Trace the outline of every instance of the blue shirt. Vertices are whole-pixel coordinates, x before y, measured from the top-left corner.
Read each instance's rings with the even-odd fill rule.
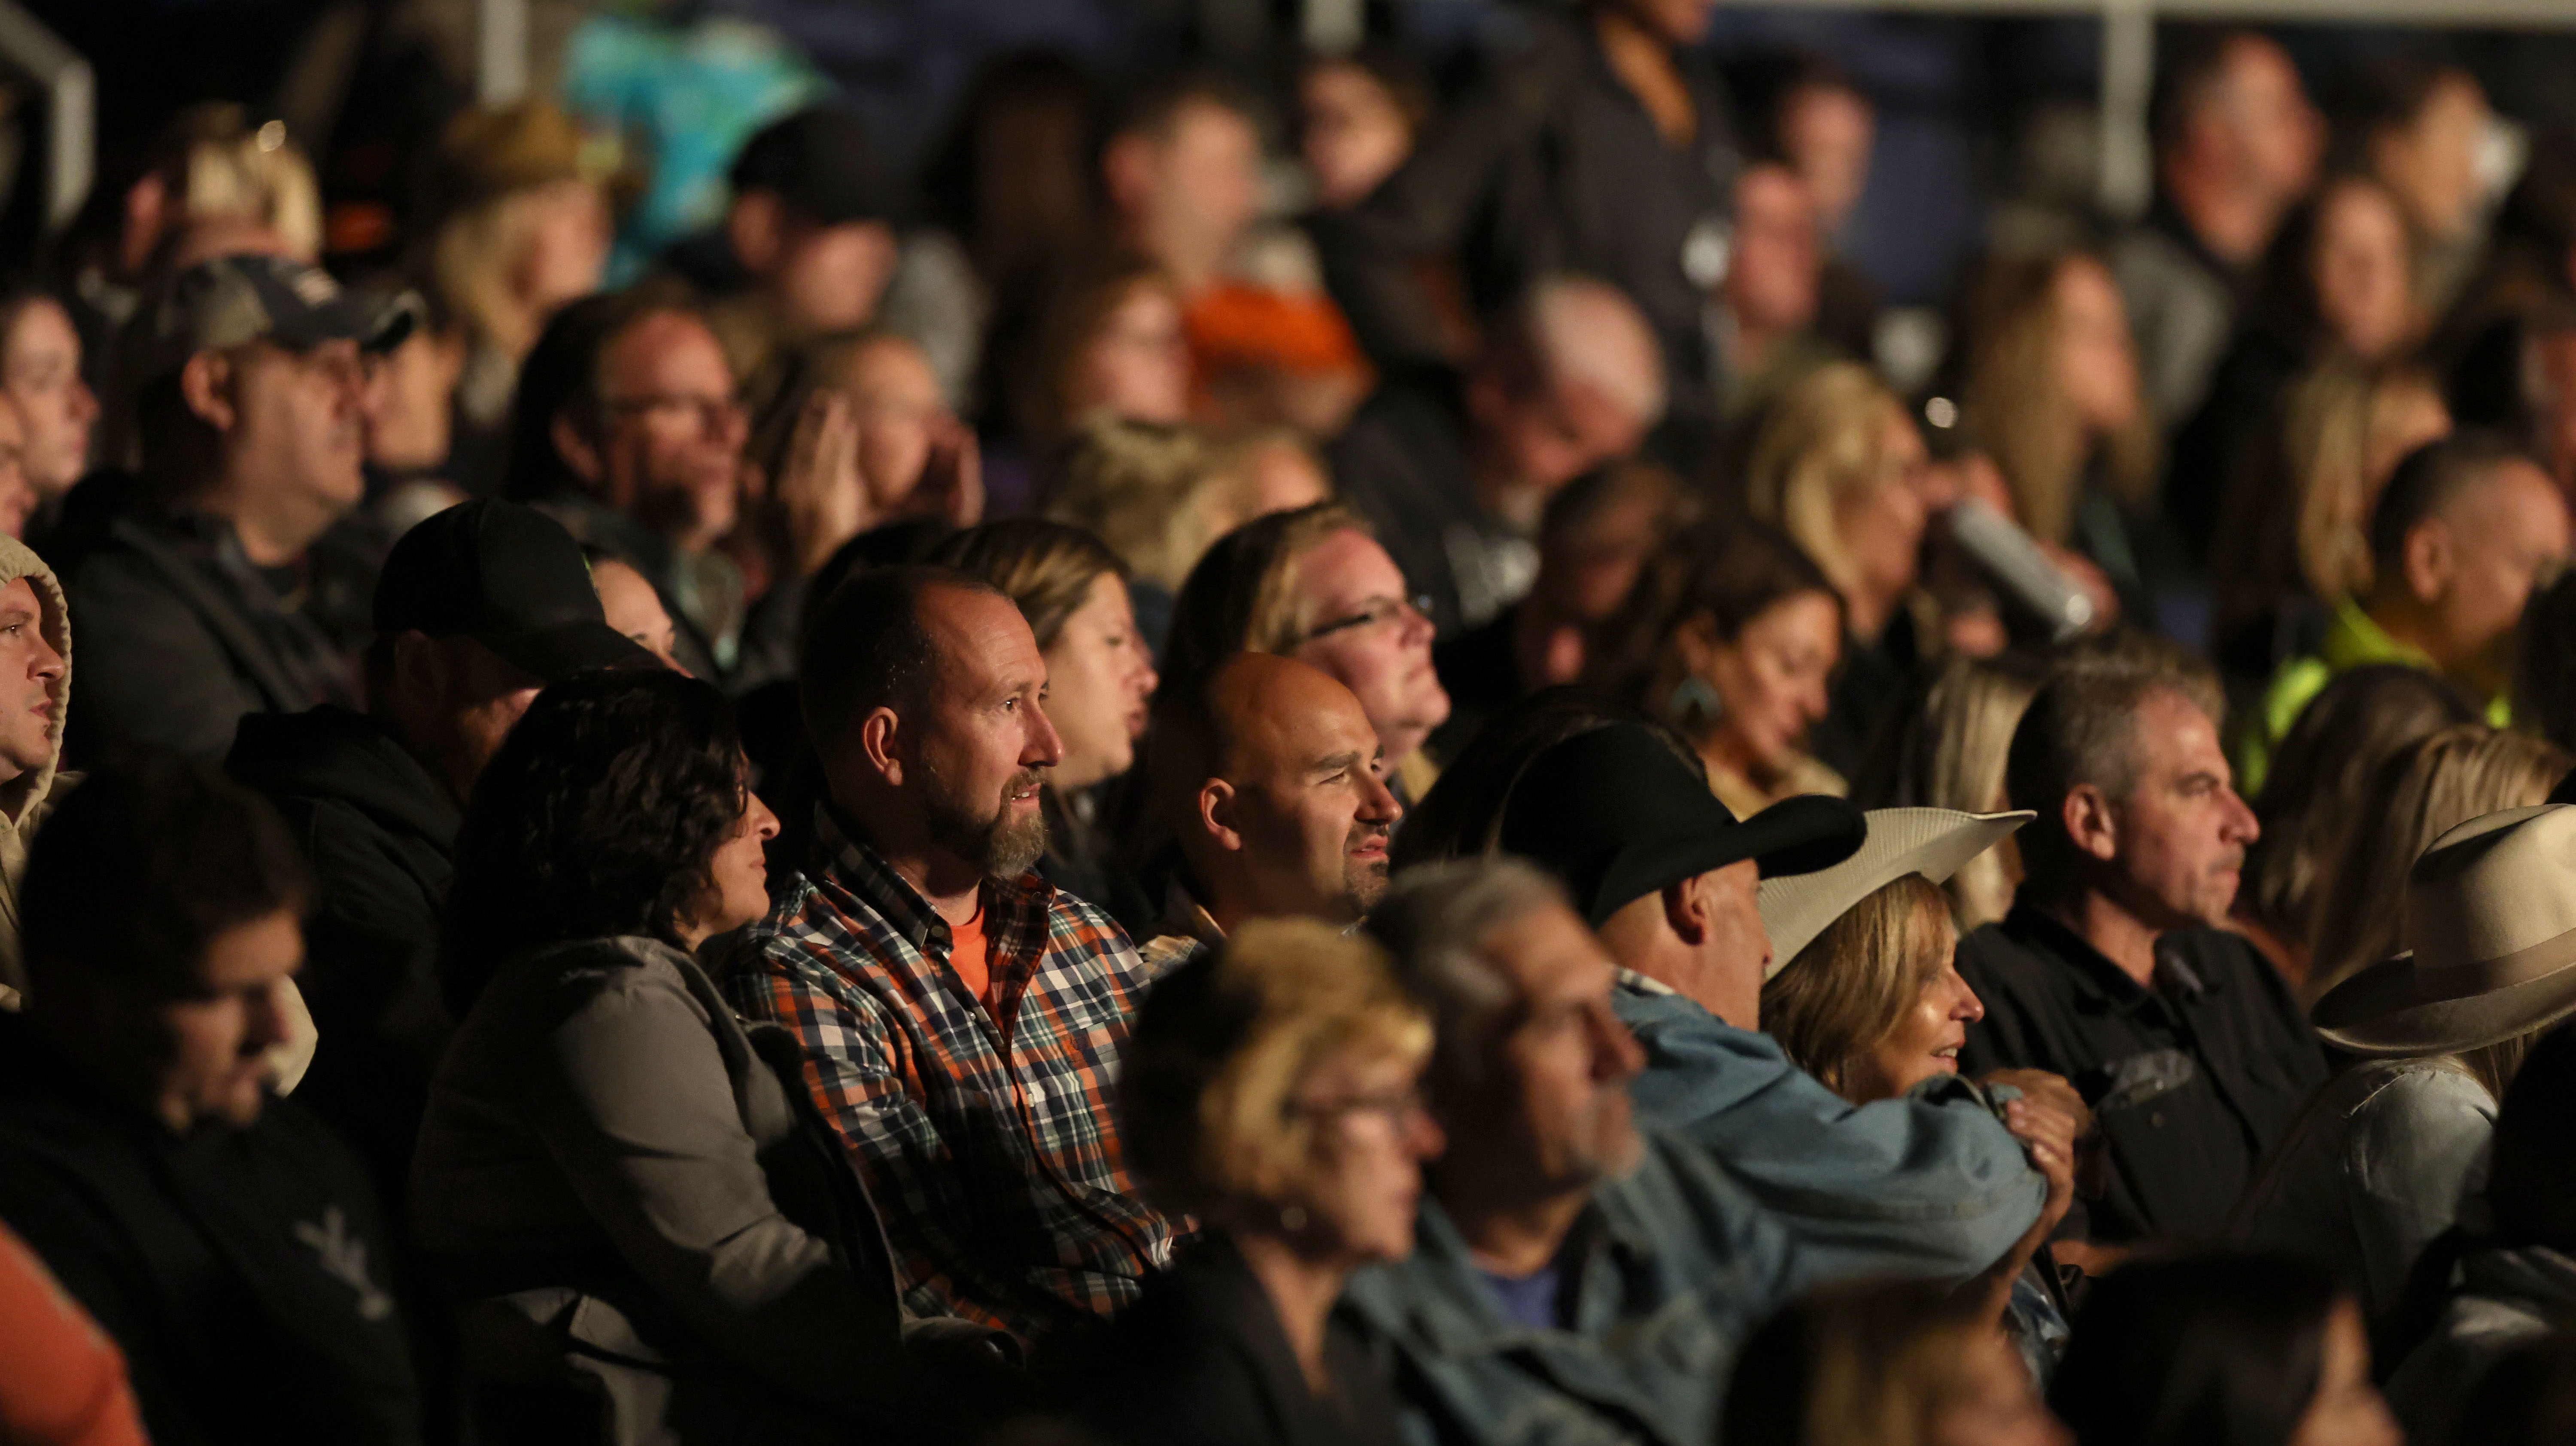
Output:
[[[2047,1186],[1974,1084],[1961,1078],[1936,1078],[1901,1098],[1854,1106],[1793,1065],[1770,1036],[1731,1026],[1691,999],[1641,976],[1622,970],[1612,1008],[1634,1033],[1647,1060],[1631,1091],[1642,1125],[1674,1131],[1709,1150],[1734,1180],[1768,1209],[1828,1278],[1881,1274],[1965,1280],[2002,1258],[2038,1218]]]

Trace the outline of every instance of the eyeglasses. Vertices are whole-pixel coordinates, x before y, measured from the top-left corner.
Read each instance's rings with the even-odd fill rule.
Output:
[[[1297,646],[1340,632],[1416,619],[1426,620],[1432,605],[1431,596],[1424,594],[1408,599],[1372,598],[1356,613],[1316,626],[1296,639]]]
[[[624,416],[686,411],[707,432],[723,431],[740,422],[745,414],[744,405],[735,397],[677,393],[649,393],[630,398],[608,399],[602,404],[610,414]]]

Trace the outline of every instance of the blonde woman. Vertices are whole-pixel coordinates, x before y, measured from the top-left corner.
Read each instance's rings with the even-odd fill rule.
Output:
[[[1992,659],[1950,658],[1921,693],[1919,706],[1907,709],[1856,786],[1854,797],[1866,807],[1931,807],[1986,814],[2007,808],[2004,774],[2012,735],[2045,674],[2039,659],[2004,653]],[[1944,885],[1957,929],[1963,933],[2005,917],[2022,876],[2018,852],[2008,838],[1966,862]]]
[[[1929,454],[1907,408],[1873,371],[1856,363],[1839,362],[1818,369],[1776,401],[1754,442],[1746,476],[1747,506],[1755,517],[1781,527],[1822,569],[1843,597],[1850,634],[1863,644],[1877,640],[1915,586],[1925,519],[1923,484]]]
[[[2353,816],[2356,826],[2335,856],[2318,891],[2309,933],[2315,944],[2310,972],[2301,990],[2302,1001],[2311,1005],[2345,979],[2395,952],[2409,869],[2431,843],[2454,826],[2485,814],[2543,803],[2576,760],[2555,744],[2529,734],[2471,723],[2444,728],[2388,760]]]
[[[2374,580],[2368,529],[2372,509],[2399,461],[2418,446],[2450,433],[2451,419],[2433,378],[2419,369],[2336,356],[2320,363],[2294,382],[2285,395],[2273,456],[2277,472],[2240,471],[2228,495],[2213,569],[2219,592],[2217,625],[2223,653],[2259,674],[2313,649],[2333,606],[2343,598],[2362,596]]]
[[[2100,562],[2110,524],[2088,500],[2143,503],[2152,492],[2157,471],[2157,432],[2141,390],[2138,361],[2119,290],[2103,262],[2084,252],[1998,263],[1983,278],[1972,303],[1960,429],[2002,472],[2021,524],[2044,543],[2082,546]]]
[[[319,259],[322,241],[322,211],[314,168],[305,153],[288,135],[282,121],[255,122],[239,104],[216,103],[190,109],[173,124],[171,162],[159,204],[165,208],[165,236],[175,229],[169,222],[239,221],[263,229],[283,243],[284,253],[311,264]]]
[[[1872,811],[1868,840],[1852,858],[1819,872],[1765,882],[1758,902],[1777,951],[1789,959],[1762,986],[1759,1017],[1788,1059],[1855,1106],[1903,1097],[1926,1081],[1957,1073],[1967,1026],[1985,1017],[1982,1004],[1954,966],[1958,937],[1940,881],[2007,838],[2033,815],[2028,813],[1970,814],[1932,808]],[[2004,1319],[2036,1377],[2043,1379],[2065,1339],[2065,1324],[2046,1270],[2024,1277],[2028,1267],[2071,1204],[2076,1120],[2065,1104],[2013,1097],[2002,1110],[2049,1186],[2041,1214],[2014,1249],[1985,1276],[1990,1319]],[[1837,913],[1825,912],[1857,891],[1860,899]]]
[[[1969,1301],[1936,1282],[1853,1281],[1820,1287],[1750,1336],[1736,1361],[1725,1404],[1721,1438],[1732,1446],[2041,1446],[2072,1446],[2072,1438],[2046,1407],[2006,1341]]]
[[[1433,1042],[1429,1016],[1398,984],[1382,950],[1317,920],[1250,921],[1221,946],[1160,980],[1137,1011],[1119,1094],[1124,1149],[1147,1194],[1165,1208],[1197,1217],[1206,1232],[1118,1323],[1081,1376],[1087,1422],[1112,1440],[1165,1446],[1396,1442],[1396,1403],[1359,1341],[1332,1322],[1332,1308],[1353,1269],[1410,1255],[1423,1162],[1444,1146],[1417,1090]]]
[[[497,482],[499,443],[521,364],[556,311],[600,287],[611,243],[611,216],[598,169],[586,160],[582,135],[571,120],[549,103],[533,100],[462,110],[441,132],[432,164],[430,223],[416,268],[425,276],[465,351],[456,396],[459,482],[476,489]]]

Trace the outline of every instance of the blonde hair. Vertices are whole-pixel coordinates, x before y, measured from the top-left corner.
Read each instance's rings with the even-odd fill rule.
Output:
[[[1028,621],[1040,651],[1052,648],[1070,619],[1088,602],[1095,581],[1104,574],[1126,579],[1126,566],[1091,533],[1065,523],[1033,518],[1015,518],[982,524],[951,535],[932,551],[928,561],[976,576],[1008,596]]]
[[[1045,516],[1092,530],[1138,577],[1176,591],[1211,543],[1246,520],[1251,509],[1248,481],[1240,472],[1226,468],[1194,429],[1105,417],[1086,423],[1064,457]]]
[[[1177,596],[1160,666],[1165,693],[1175,696],[1202,683],[1227,656],[1246,651],[1285,655],[1293,651],[1313,622],[1311,603],[1298,594],[1298,565],[1306,554],[1344,530],[1372,535],[1368,524],[1342,502],[1325,502],[1301,509],[1257,518],[1220,538],[1193,568]]]
[[[2004,775],[2012,736],[2042,681],[2041,665],[2007,656],[1995,659],[1951,658],[1923,694],[1921,706],[1905,716],[1888,755],[1877,761],[1858,794],[1868,807],[1939,807],[1980,814],[2009,808]],[[2021,876],[2019,853],[2009,838],[1964,864],[1944,886],[1958,930],[1965,932],[2005,917]]]
[[[1870,369],[1852,361],[1827,364],[1804,378],[1774,405],[1756,436],[1746,475],[1747,507],[1756,518],[1779,525],[1847,594],[1856,586],[1855,568],[1842,545],[1836,505],[1849,494],[1902,481],[1892,470],[1887,439],[1890,420],[1910,424],[1910,417],[1897,395]]]
[[[235,219],[263,226],[281,238],[296,257],[309,261],[319,257],[322,240],[322,210],[314,169],[302,149],[284,137],[284,124],[275,121],[254,127],[246,110],[237,104],[219,103],[190,109],[173,125],[178,143],[170,174],[187,220]]]
[[[2309,934],[2315,941],[2314,961],[2301,993],[2309,1003],[2356,972],[2398,952],[2402,903],[2411,866],[2431,843],[2453,827],[2492,812],[2540,804],[2576,762],[2565,750],[2537,736],[2470,723],[2443,728],[2390,759],[2380,770],[2367,799],[2354,815],[2360,825],[2337,855],[2316,898]]]
[[[1149,1196],[1165,1208],[1221,1218],[1248,1206],[1291,1199],[1302,1187],[1316,1151],[1316,1120],[1295,1108],[1299,1088],[1320,1069],[1355,1055],[1420,1067],[1433,1047],[1431,1022],[1424,1008],[1399,985],[1389,955],[1375,943],[1310,918],[1247,921],[1212,953],[1159,980],[1137,1013],[1116,1094],[1127,1158]]]
[[[2131,425],[2111,437],[2092,438],[2059,381],[2058,279],[2072,266],[2102,266],[2096,257],[2079,251],[1996,263],[1981,280],[1972,305],[1968,363],[1961,410],[1961,429],[1993,459],[2006,481],[2023,525],[2042,541],[2069,542],[2085,471],[2098,447],[2107,463],[2112,491],[2127,500],[2141,500],[2151,492],[2158,468],[2156,427],[2143,403]]]
[[[1868,894],[1841,915],[1763,986],[1760,1002],[1761,1021],[1791,1061],[1832,1090],[1848,1095],[1864,1056],[1887,1039],[1950,960],[1957,939],[1945,894],[1921,874],[1908,874]]]
[[[2392,405],[2408,392],[2434,393],[2433,379],[2416,368],[2369,363],[2335,354],[2294,382],[2284,398],[2274,453],[2279,471],[2275,476],[2240,474],[2230,492],[2227,519],[2221,533],[2218,575],[2226,592],[2221,614],[2244,619],[2284,598],[2303,593],[2326,604],[2367,592],[2374,579],[2374,566],[2368,528],[2372,509],[2387,478],[2372,471],[2378,433]]]

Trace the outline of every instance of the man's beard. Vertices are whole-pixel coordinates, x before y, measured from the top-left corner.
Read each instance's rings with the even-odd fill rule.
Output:
[[[924,806],[931,842],[992,878],[1013,879],[1029,871],[1048,848],[1048,831],[1042,810],[1015,819],[1008,797],[1039,784],[1042,777],[1034,770],[1022,770],[1011,777],[996,800],[981,813],[949,787],[936,771],[925,764]]]

